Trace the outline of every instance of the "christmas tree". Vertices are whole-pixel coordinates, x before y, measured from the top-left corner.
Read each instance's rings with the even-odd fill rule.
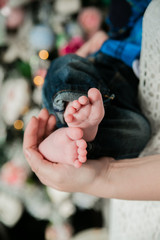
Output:
[[[83,1],[77,0],[0,0],[0,100],[0,180],[0,222],[5,226],[12,229],[26,213],[39,221],[44,221],[46,239],[62,239],[62,234],[65,240],[70,239],[75,230],[69,220],[76,210],[77,204],[76,196],[68,193],[62,193],[49,188],[42,185],[37,178],[31,171],[24,157],[23,150],[23,136],[25,128],[32,115],[37,116],[42,106],[41,92],[47,70],[51,61],[60,56],[71,53],[75,53],[85,42],[92,35],[101,28],[104,21],[105,12],[108,7],[109,1],[101,0],[102,1],[94,0]],[[79,22],[81,11],[90,7],[96,11],[95,17],[99,23],[88,30],[87,26],[87,22],[83,23]],[[79,198],[89,198],[89,204],[87,208],[92,209],[98,203],[99,199],[92,197],[80,195]]]

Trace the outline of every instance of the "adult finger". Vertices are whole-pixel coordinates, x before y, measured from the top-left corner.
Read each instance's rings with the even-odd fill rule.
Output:
[[[46,127],[48,122],[49,116],[48,110],[44,108],[44,109],[41,110],[38,116],[39,124],[38,133],[37,131],[38,143],[40,143],[44,138],[44,136],[46,131]]]
[[[57,164],[49,161],[43,158],[43,157],[37,150],[33,149],[25,149],[25,154],[27,161],[30,166],[32,170],[43,184],[60,190],[63,186],[64,188],[64,178],[66,182],[63,172],[65,172],[65,166],[63,170],[62,164]],[[70,165],[69,167],[71,167]],[[63,180],[63,184],[62,182]]]
[[[48,121],[46,128],[45,136],[47,137],[48,136],[55,130],[56,126],[56,117],[54,115],[50,115]]]
[[[23,144],[23,148],[25,149],[32,148],[36,148],[37,146],[37,135],[39,124],[39,122],[37,118],[36,117],[32,117],[26,128],[24,135]]]

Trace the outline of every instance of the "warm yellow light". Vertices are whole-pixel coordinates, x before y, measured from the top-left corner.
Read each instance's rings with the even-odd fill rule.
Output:
[[[14,128],[18,130],[21,130],[23,128],[24,124],[22,120],[16,120],[14,123]]]
[[[48,59],[49,55],[48,51],[44,50],[41,50],[39,53],[39,57],[43,60],[44,60]]]
[[[37,77],[34,77],[33,81],[35,85],[39,86],[43,85],[44,81],[44,78],[40,76],[35,76]]]

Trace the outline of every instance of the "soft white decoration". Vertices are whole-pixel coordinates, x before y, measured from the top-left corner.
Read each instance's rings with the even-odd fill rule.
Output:
[[[63,217],[65,219],[72,215],[75,211],[75,208],[70,198],[71,194],[67,192],[62,192],[49,187],[46,188],[48,195],[53,203],[60,216],[60,218]]]
[[[65,15],[67,15],[75,13],[79,11],[81,7],[81,3],[80,0],[56,0],[54,7],[55,10],[59,13]]]
[[[11,8],[8,6],[6,5],[2,7],[0,11],[1,15],[1,16],[8,17],[11,12]],[[1,17],[0,17],[2,21],[2,27],[3,25],[3,21]]]
[[[69,218],[75,211],[75,207],[69,198],[68,200],[66,200],[60,204],[58,206],[58,211],[61,216],[65,219]]]
[[[65,31],[64,30],[64,25],[69,19],[69,17],[67,16],[61,15],[57,13],[55,13],[52,15],[51,16],[49,20],[50,24],[52,28],[56,34],[60,34],[63,33],[63,35]]]
[[[25,204],[28,211],[35,217],[41,219],[49,219],[53,216],[52,215],[54,212],[53,206],[49,200],[46,194],[46,191],[42,188],[37,187],[39,186],[28,184],[27,186],[27,183],[23,192],[23,200]]]
[[[156,154],[160,154],[160,0],[153,0],[150,4],[146,11],[144,18],[143,26],[143,30],[142,51],[140,63],[140,81],[139,92],[142,108],[148,119],[150,120],[153,132],[153,135],[147,146],[141,154],[141,156],[148,155]],[[112,200],[111,203],[111,211],[110,234],[110,240],[160,240],[160,202],[152,201],[134,201]]]
[[[20,59],[23,61],[29,61],[32,56],[33,54],[34,56],[34,52],[28,40],[28,35],[31,29],[32,25],[32,20],[30,16],[28,15],[26,15],[26,17],[23,23],[23,26],[20,27],[18,31],[18,33],[11,37],[10,38],[7,34],[6,40],[6,44],[9,46],[5,52],[4,56],[3,57],[3,61],[7,63],[11,63],[17,59],[19,58]]]
[[[49,187],[47,187],[47,192],[53,203],[58,204],[62,203],[63,201],[69,198],[70,194],[71,193],[66,192],[62,192]]]
[[[24,78],[21,78],[17,79],[10,79],[6,80],[2,86],[0,95],[1,103],[1,110],[3,114],[3,118],[8,125],[12,125],[19,117],[23,112],[25,108],[29,105],[30,101],[30,97],[29,86],[27,82]]]
[[[42,104],[42,87],[36,87],[33,92],[32,97],[33,101],[37,104],[41,106]]]
[[[22,214],[23,210],[22,204],[20,202],[17,198],[15,198],[11,195],[5,193],[1,191],[0,192],[0,221],[6,225],[6,226],[11,227],[15,225],[20,218]]]
[[[97,197],[86,194],[80,193],[74,193],[73,196],[73,201],[75,204],[77,206],[83,209],[88,209],[94,207],[95,204],[99,198]]]
[[[37,117],[40,111],[40,108],[31,108],[28,112],[27,111],[23,117],[24,124],[24,128],[25,128],[32,117],[33,116]]]
[[[6,154],[8,158],[10,161],[14,162],[15,165],[20,167],[24,169],[24,175],[27,175],[23,177],[27,178],[28,171],[29,173],[31,170],[24,156],[23,149],[23,144],[22,140],[18,140],[16,141],[12,141],[14,142],[10,143],[9,147],[7,148],[7,152]]]

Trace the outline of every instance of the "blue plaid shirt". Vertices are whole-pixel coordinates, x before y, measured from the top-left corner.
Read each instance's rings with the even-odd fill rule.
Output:
[[[100,50],[102,52],[108,55],[123,61],[128,66],[132,67],[132,64],[135,59],[139,59],[141,47],[142,31],[142,21],[143,15],[148,5],[151,1],[152,0],[126,0],[131,6],[131,14],[127,23],[127,25],[122,28],[118,28],[114,26],[110,20],[111,19],[107,19],[110,28],[109,33],[110,38],[106,41],[103,44]],[[123,38],[120,37],[123,36],[125,32],[128,33],[127,37]]]

